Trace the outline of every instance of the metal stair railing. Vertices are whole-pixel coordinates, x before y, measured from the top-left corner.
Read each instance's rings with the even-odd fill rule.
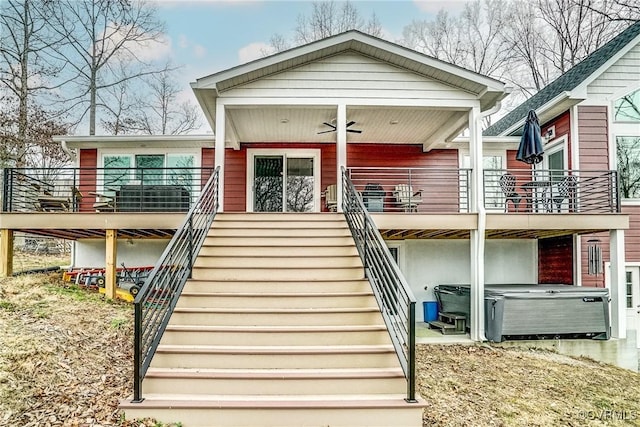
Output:
[[[133,402],[142,402],[142,382],[186,282],[190,278],[194,261],[207,235],[218,209],[219,169],[217,167],[203,188],[199,197],[190,209],[179,229],[176,232],[134,300],[135,325],[134,338],[134,393]]]
[[[360,256],[363,262],[366,276],[372,285],[373,291],[405,376],[407,380],[407,394],[406,401],[413,403],[417,402],[415,395],[415,308],[416,300],[404,277],[400,271],[379,231],[376,227],[354,185],[343,167],[342,172],[342,180],[343,198],[342,203],[343,211],[355,242]]]

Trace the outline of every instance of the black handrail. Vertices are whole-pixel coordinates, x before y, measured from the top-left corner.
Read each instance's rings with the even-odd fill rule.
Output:
[[[407,395],[406,402],[417,403],[415,396],[415,308],[416,300],[404,277],[400,271],[381,235],[370,216],[352,182],[343,167],[342,175],[343,201],[341,205],[365,268],[365,274],[372,285],[373,291],[404,373],[407,383]]]
[[[218,209],[218,198],[219,168],[217,168],[206,183],[199,197],[189,211],[180,227],[175,234],[137,295],[134,302],[135,323],[134,340],[134,393],[133,402],[142,402],[142,382],[186,282],[190,278],[194,260],[203,244]]]

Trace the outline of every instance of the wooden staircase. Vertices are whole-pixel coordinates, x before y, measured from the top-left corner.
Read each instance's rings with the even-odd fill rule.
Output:
[[[144,401],[140,403],[120,402],[127,419],[151,417],[164,422],[179,422],[186,426],[422,426],[423,401],[406,403],[406,382],[345,220],[341,214],[240,214],[224,213],[217,216],[195,263],[192,278],[186,285],[142,385]]]

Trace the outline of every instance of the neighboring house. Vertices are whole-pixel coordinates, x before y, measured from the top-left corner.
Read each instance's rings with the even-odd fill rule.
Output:
[[[523,124],[529,110],[535,110],[540,118],[542,133],[546,138],[542,169],[571,170],[577,175],[610,169],[618,172],[621,212],[629,216],[630,228],[624,232],[625,272],[625,291],[620,301],[627,313],[627,329],[635,329],[636,314],[640,305],[640,22],[636,22],[620,34],[484,131],[484,136],[518,136],[522,134]],[[573,236],[575,270],[571,278],[573,284],[585,286],[615,286],[616,279],[609,268],[611,245],[623,245],[622,241],[611,242],[608,233],[590,233]],[[605,268],[601,272],[589,266],[589,247],[593,258],[594,240],[601,249]],[[507,162],[508,168],[515,167],[515,163]]]
[[[578,85],[563,88],[534,108],[539,110],[546,127],[556,125],[556,141],[565,143],[563,163],[555,163],[555,148],[548,147],[547,156],[552,161],[536,172],[514,159],[525,106],[492,127],[495,137],[482,137],[481,122],[509,93],[504,83],[359,32],[351,31],[200,78],[191,86],[214,132],[214,136],[62,136],[57,138],[75,157],[76,167],[49,177],[45,171],[6,171],[9,184],[0,223],[2,231],[2,272],[11,272],[9,245],[13,229],[77,240],[74,266],[94,266],[116,249],[119,261],[130,265],[153,264],[215,166],[220,168],[220,211],[225,212],[325,212],[335,207],[341,212],[343,168],[362,196],[367,207],[419,301],[434,300],[433,286],[458,283],[471,284],[471,339],[484,339],[484,284],[587,283],[586,254],[576,249],[592,236],[598,236],[610,265],[613,337],[624,337],[627,326],[618,304],[625,304],[624,250],[608,241],[622,242],[634,208],[625,204],[621,215],[616,190],[615,159],[608,157],[616,140],[625,147],[633,133],[618,133],[612,110],[618,98],[638,88],[638,81],[623,83],[614,93],[595,97],[593,89],[608,78],[602,67],[590,71]],[[520,189],[522,183],[536,181],[537,174],[554,174],[550,185],[571,174],[578,168],[582,178],[571,190],[547,199],[538,188]],[[638,36],[633,36],[602,62],[609,68],[619,61],[639,61]],[[499,179],[509,170],[517,176],[512,191],[504,191]],[[635,256],[633,235],[628,235],[628,260]],[[141,197],[143,186],[153,187],[155,196]],[[583,114],[590,128],[568,118]],[[601,133],[600,145],[588,144],[593,133]],[[468,138],[458,138],[463,130],[470,129]],[[37,209],[63,211],[57,213],[33,212]],[[576,105],[590,96],[594,103]]]

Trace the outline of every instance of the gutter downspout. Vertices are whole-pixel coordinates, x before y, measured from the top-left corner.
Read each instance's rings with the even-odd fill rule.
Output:
[[[61,147],[64,152],[69,156],[70,160],[75,162],[77,157],[75,150],[70,149],[67,144],[66,140],[62,140],[61,143]]]

